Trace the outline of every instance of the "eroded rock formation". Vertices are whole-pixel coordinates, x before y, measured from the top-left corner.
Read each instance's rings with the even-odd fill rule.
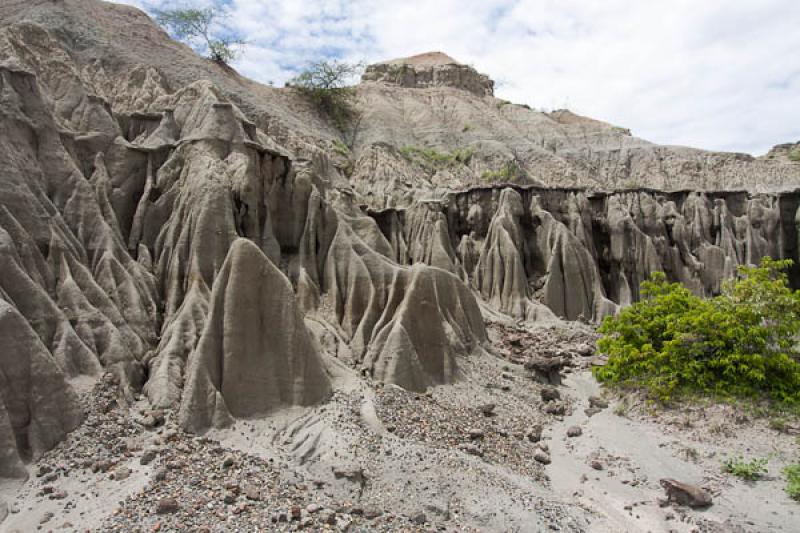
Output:
[[[672,193],[644,190],[602,194],[572,189],[484,188],[449,195],[445,201],[424,204],[430,230],[420,242],[441,253],[408,254],[408,261],[443,265],[464,275],[485,301],[501,312],[521,318],[543,319],[553,315],[571,320],[596,321],[639,298],[639,284],[657,270],[665,272],[671,281],[680,281],[700,296],[718,294],[722,281],[734,275],[739,265],[758,263],[765,256],[795,259],[798,255],[796,214],[800,205],[800,193],[769,194],[684,192]],[[419,206],[408,210],[377,211],[374,215],[389,236],[404,233],[385,221],[396,220],[412,241],[402,243],[412,249],[418,233]],[[799,284],[796,266],[792,273],[793,284]]]
[[[786,191],[799,183],[798,165],[785,156],[764,159],[653,146],[616,127],[567,113],[544,114],[492,98],[492,80],[442,55],[425,55],[371,67],[358,89],[362,121],[345,155],[329,148],[339,134],[293,90],[264,87],[173,42],[138,9],[86,0],[34,0],[0,5],[0,307],[0,476],[22,474],[21,464],[53,446],[81,421],[77,386],[112,372],[123,404],[143,393],[154,408],[178,409],[184,427],[196,431],[283,408],[324,402],[334,386],[328,371],[333,357],[366,377],[417,391],[458,379],[460,362],[485,344],[487,338],[479,298],[500,313],[527,320],[596,320],[637,299],[639,283],[657,269],[701,294],[714,294],[738,266],[768,255],[798,259],[798,194]],[[640,189],[605,192],[635,178],[670,190],[696,183],[695,192],[662,192]],[[450,155],[428,161],[407,156],[422,145]],[[773,193],[729,192],[747,183]]]
[[[240,237],[231,246],[221,270],[215,279],[208,318],[189,367],[187,381],[179,415],[184,426],[192,430],[224,425],[233,417],[252,417],[266,414],[282,406],[314,404],[325,399],[330,391],[330,383],[323,369],[321,358],[296,305],[292,288],[287,278],[259,249],[252,241]]]

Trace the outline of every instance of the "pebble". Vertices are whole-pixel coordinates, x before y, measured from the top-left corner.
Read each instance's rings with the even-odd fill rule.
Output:
[[[155,460],[158,454],[158,451],[154,449],[145,450],[140,459],[140,465],[146,465],[150,464],[154,460]]]
[[[547,465],[551,463],[550,457],[547,453],[542,450],[537,449],[534,453],[533,458],[538,462]]]
[[[554,387],[543,387],[540,392],[541,399],[545,402],[549,402],[561,399],[560,392]]]
[[[156,508],[156,514],[167,514],[176,512],[179,508],[179,504],[175,498],[168,497],[158,500]]]

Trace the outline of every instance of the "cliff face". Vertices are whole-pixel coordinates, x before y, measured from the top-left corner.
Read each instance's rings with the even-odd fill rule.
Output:
[[[486,75],[480,74],[470,67],[459,63],[447,55],[440,52],[432,52],[409,57],[397,59],[367,66],[362,78],[362,82],[377,82],[407,88],[417,89],[439,87],[449,87],[466,91],[480,97],[494,95],[494,82]]]
[[[81,422],[73,382],[114,372],[125,401],[142,390],[152,406],[179,409],[183,427],[198,431],[285,407],[323,402],[332,390],[330,366],[333,357],[375,379],[416,391],[458,379],[460,362],[487,343],[480,301],[502,314],[532,320],[596,320],[637,299],[639,282],[658,269],[701,294],[713,294],[738,265],[755,262],[765,255],[798,259],[796,219],[800,166],[786,157],[758,158],[652,145],[619,128],[564,112],[544,114],[493,98],[492,80],[437,54],[370,66],[359,89],[360,128],[350,132],[351,151],[343,155],[330,149],[336,132],[292,91],[263,87],[174,43],[143,14],[131,8],[87,0],[5,2],[0,8],[0,341],[15,350],[0,353],[0,428],[0,475],[19,475],[21,462],[36,457]],[[432,163],[411,147],[463,155]]]

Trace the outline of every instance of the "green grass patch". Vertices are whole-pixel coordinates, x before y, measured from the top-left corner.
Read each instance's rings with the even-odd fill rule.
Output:
[[[768,458],[755,458],[751,460],[746,460],[742,457],[738,457],[728,459],[723,462],[723,471],[731,474],[741,479],[749,481],[755,481],[759,479],[768,472],[766,466],[768,462]]]
[[[797,464],[789,465],[783,469],[783,473],[786,477],[787,481],[787,485],[785,489],[788,495],[793,499],[800,502],[800,463]]]

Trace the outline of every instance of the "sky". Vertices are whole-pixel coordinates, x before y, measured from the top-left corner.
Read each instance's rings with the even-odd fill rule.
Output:
[[[495,79],[495,96],[543,110],[564,108],[632,130],[633,134],[654,142],[760,155],[776,144],[800,140],[800,1],[788,0],[406,0],[114,0],[148,10],[222,3],[229,11],[226,25],[249,41],[243,56],[232,65],[242,74],[262,82],[280,86],[315,59],[375,62],[430,51],[441,51]]]

